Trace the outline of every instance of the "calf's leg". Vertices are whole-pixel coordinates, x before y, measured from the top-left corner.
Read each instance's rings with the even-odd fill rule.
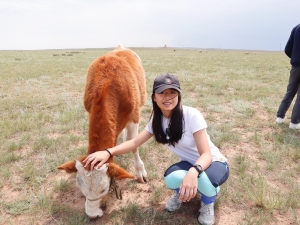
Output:
[[[144,164],[139,155],[139,153],[138,149],[134,149],[132,152],[134,157],[134,165],[136,172],[137,178],[140,183],[143,183],[147,181],[147,173],[145,169]],[[126,133],[125,131],[126,136],[126,140],[129,140],[135,137],[138,133],[138,124],[131,122],[127,124],[126,129]]]

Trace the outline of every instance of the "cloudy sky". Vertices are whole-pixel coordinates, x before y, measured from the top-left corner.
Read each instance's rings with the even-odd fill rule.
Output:
[[[264,50],[272,50],[276,51],[283,50],[292,28],[300,23],[300,0],[146,0],[38,0],[0,0],[0,50],[26,50],[49,49],[84,48],[101,48],[114,47],[121,43],[127,47],[161,47],[165,45],[172,47],[187,47],[233,49]]]

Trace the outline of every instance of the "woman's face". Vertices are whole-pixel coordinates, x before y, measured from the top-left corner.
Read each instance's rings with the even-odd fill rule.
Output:
[[[166,89],[161,93],[157,94],[156,92],[153,99],[157,104],[158,106],[161,110],[163,114],[166,118],[169,118],[173,109],[175,108],[178,103],[178,91],[174,89]]]

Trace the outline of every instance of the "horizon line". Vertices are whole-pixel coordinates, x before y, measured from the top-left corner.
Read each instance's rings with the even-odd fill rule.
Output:
[[[134,49],[141,48],[156,49],[160,48],[171,49],[185,49],[202,50],[227,51],[253,51],[272,52],[283,52],[283,50],[269,50],[253,49],[249,49],[221,48],[211,48],[191,47],[181,47],[169,46],[149,47],[145,47],[141,46],[139,47],[126,47],[124,48]],[[91,47],[89,48],[55,48],[27,49],[0,49],[0,51],[40,51],[67,50],[78,50],[82,49],[89,50],[95,49],[93,50],[102,49],[114,49],[117,47]]]

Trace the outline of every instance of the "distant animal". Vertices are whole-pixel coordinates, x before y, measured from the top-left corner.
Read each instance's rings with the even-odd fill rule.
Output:
[[[138,134],[138,126],[140,118],[140,110],[147,98],[145,76],[141,61],[138,55],[131,50],[119,45],[116,49],[94,60],[90,66],[87,73],[84,97],[84,105],[89,114],[88,150],[87,154],[106,149],[115,146],[119,136],[124,128],[127,141]],[[68,173],[77,172],[76,181],[78,187],[86,198],[85,209],[87,215],[91,218],[101,217],[104,213],[100,208],[101,201],[108,192],[113,179],[135,178],[124,169],[114,163],[113,156],[99,169],[90,170],[90,168],[84,168],[82,162],[88,155],[79,157],[76,161],[67,162],[57,168]],[[133,151],[134,157],[134,165],[136,172],[138,181],[142,183],[147,179],[147,173],[144,167],[144,164],[139,155],[138,148]]]

